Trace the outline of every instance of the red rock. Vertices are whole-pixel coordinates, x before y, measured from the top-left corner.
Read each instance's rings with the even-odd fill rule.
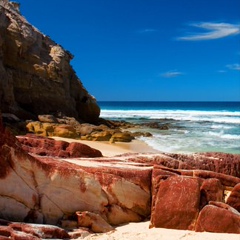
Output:
[[[93,158],[96,157],[101,157],[102,153],[98,150],[92,148],[87,145],[80,143],[74,142],[70,143],[63,141],[56,140],[49,138],[41,136],[39,136],[31,134],[28,134],[25,136],[18,137],[19,142],[22,144],[22,148],[29,153],[33,153],[42,156],[49,156],[65,158],[89,157]]]
[[[188,169],[198,169],[211,171],[228,175],[234,176],[239,178],[240,176],[240,154],[235,154],[219,153],[212,152],[208,153],[202,153],[188,154],[190,155],[184,154],[166,154],[169,156],[177,160],[185,163],[188,167]],[[177,168],[182,168],[181,166]]]
[[[204,206],[209,202],[212,201],[217,201],[221,202],[223,201],[223,197],[224,189],[221,183],[218,179],[212,178],[208,178],[210,179],[205,179],[202,184],[200,189],[201,193],[201,205]]]
[[[202,170],[193,170],[193,176],[194,176],[206,179],[210,178],[214,178],[218,179],[221,183],[222,185],[227,186],[233,187],[234,186],[239,183],[240,183],[240,178],[232,176],[225,174],[210,171]]]
[[[68,159],[65,162],[57,157],[50,157],[35,155],[31,156],[24,151],[18,141],[0,125],[0,133],[3,138],[0,138],[0,162],[1,166],[0,171],[0,217],[13,221],[26,221],[30,222],[55,224],[64,219],[65,215],[73,214],[77,211],[88,211],[100,214],[110,223],[119,224],[135,220],[139,221],[150,215],[151,183],[151,168],[147,168],[140,164],[135,165],[129,164],[124,161],[120,162],[114,160],[90,159]],[[55,141],[40,141],[40,146],[55,147]],[[38,138],[33,138],[32,144],[39,143]],[[72,151],[75,155],[73,146]],[[71,160],[73,163],[66,162]]]
[[[53,239],[66,239],[70,237],[68,233],[65,230],[55,226],[47,225],[32,224],[16,223],[8,222],[8,226],[0,226],[0,239],[9,239],[10,236],[12,240],[13,239],[33,240],[50,238]]]
[[[240,183],[236,185],[235,186],[232,190],[232,191],[229,197],[228,198],[226,203],[237,210],[239,213],[240,211]]]
[[[184,176],[170,176],[165,180],[161,180],[155,199],[155,201],[152,206],[151,227],[156,227],[176,229],[184,229],[193,230],[195,222],[197,218],[199,212],[200,198],[200,189],[201,181],[197,178],[190,177]]]
[[[225,233],[234,233],[239,234],[240,232],[240,213],[235,210],[228,205],[223,203],[211,202],[210,201],[210,205],[205,206],[201,211],[197,220],[196,226],[195,230],[199,232],[208,231],[208,232]]]
[[[240,178],[240,154],[213,153],[206,153],[184,154],[157,153],[159,154],[137,154],[129,156],[129,161],[137,162],[152,165],[159,165],[174,169],[197,170],[203,170],[210,171],[227,175],[234,176]]]
[[[102,155],[102,154],[99,150],[95,149],[92,148],[85,144],[77,143],[78,142],[73,142],[69,144],[69,145],[66,149],[67,152],[69,152],[70,157],[75,157],[73,158],[80,157],[90,157],[88,158],[101,157]]]

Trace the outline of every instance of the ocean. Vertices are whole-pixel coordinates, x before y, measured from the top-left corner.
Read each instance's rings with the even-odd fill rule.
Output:
[[[176,153],[212,152],[236,153],[240,155],[240,102],[119,102],[115,101],[110,102],[100,101],[98,103],[101,109],[100,117],[111,120],[125,121],[133,123],[156,123],[160,126],[168,126],[167,129],[162,130],[145,127],[141,130],[152,133],[153,137],[140,137],[139,139],[145,142],[154,149],[165,152]]]

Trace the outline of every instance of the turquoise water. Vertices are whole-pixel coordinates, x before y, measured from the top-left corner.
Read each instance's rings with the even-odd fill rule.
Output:
[[[98,103],[101,108],[101,117],[107,119],[132,122],[133,123],[148,123],[155,122],[159,125],[168,125],[168,130],[163,130],[148,128],[144,128],[144,130],[152,133],[153,137],[149,138],[141,137],[140,139],[144,141],[152,147],[160,151],[176,153],[186,153],[212,151],[231,153],[240,153],[240,102],[100,102]]]

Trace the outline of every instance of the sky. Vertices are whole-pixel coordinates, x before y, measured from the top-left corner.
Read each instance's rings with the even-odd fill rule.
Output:
[[[33,0],[19,0],[21,13],[30,23],[74,55],[71,64],[85,87],[91,95],[95,96],[98,101],[240,101],[240,0],[68,0]]]

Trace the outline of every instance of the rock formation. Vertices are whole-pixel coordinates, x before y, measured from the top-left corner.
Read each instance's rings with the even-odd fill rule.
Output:
[[[213,154],[216,166],[214,171],[209,171],[206,164],[203,170],[197,169],[196,165],[202,167],[202,154],[199,154],[199,164],[197,164],[197,154],[188,156],[187,159],[195,159],[191,167],[190,162],[184,164],[177,159],[185,160],[186,155],[175,155],[170,157],[169,154],[129,154],[108,158],[104,157],[86,158],[71,158],[70,152],[59,157],[59,153],[68,149],[64,142],[53,142],[43,137],[24,137],[20,138],[21,143],[3,127],[0,121],[0,218],[11,221],[51,224],[57,225],[70,231],[76,228],[85,228],[83,230],[79,229],[79,234],[87,227],[90,231],[101,232],[112,231],[114,225],[131,222],[139,222],[151,216],[151,227],[159,227],[200,231],[235,233],[240,233],[239,192],[240,178],[236,177],[232,169],[240,163],[239,155]],[[9,223],[4,225],[0,222],[0,236],[12,236],[14,224]],[[40,225],[34,226],[22,225],[21,230],[27,234],[26,229],[32,233],[39,228],[38,232],[42,231]],[[81,148],[77,147],[77,151],[73,153],[80,155]],[[44,149],[49,144],[49,152]],[[211,161],[210,152],[203,157],[208,156]],[[228,175],[225,167],[228,163]],[[229,159],[234,159],[231,166]],[[56,230],[64,235],[64,231]],[[30,152],[25,152],[23,148]],[[183,169],[173,167],[178,166]],[[54,229],[50,227],[54,234]],[[157,161],[162,163],[156,164]]]
[[[99,214],[106,221],[112,225],[134,221],[140,221],[150,215],[151,198],[150,189],[151,169],[147,167],[136,166],[128,170],[128,164],[101,163],[101,161],[97,161],[75,158],[72,163],[68,157],[68,162],[62,158],[56,157],[48,157],[34,154],[30,155],[24,151],[17,139],[0,125],[0,190],[0,218],[13,221],[56,224],[63,220],[73,216],[79,211],[87,211]]]
[[[26,20],[20,13],[18,4],[10,2],[7,0],[1,0],[0,3],[0,108],[3,113],[12,113],[21,119],[36,119],[38,114],[57,114],[69,116],[88,122],[96,122],[99,116],[100,110],[95,99],[87,92],[71,67],[70,62],[73,56],[61,46],[57,44],[26,21]]]
[[[29,135],[24,136],[20,136],[19,135],[18,140],[22,145],[23,150],[24,150],[29,153],[33,153],[42,156],[50,156],[66,158],[71,158],[88,157],[86,158],[102,157],[102,153],[98,150],[92,148],[87,145],[75,142],[70,143],[63,141],[51,139],[29,134]]]

